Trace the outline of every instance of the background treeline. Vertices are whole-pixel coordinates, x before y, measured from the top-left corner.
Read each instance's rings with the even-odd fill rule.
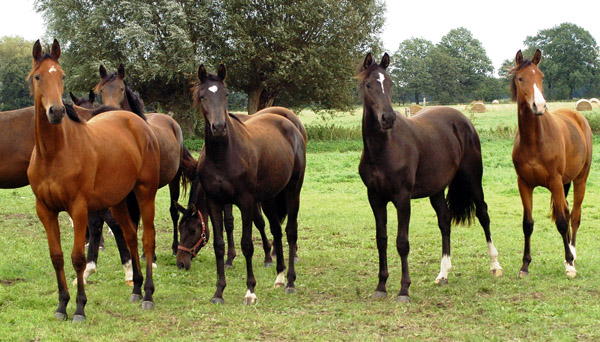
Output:
[[[140,94],[149,110],[173,112],[188,134],[197,134],[201,128],[189,94],[199,65],[203,63],[212,71],[222,62],[228,67],[229,102],[232,110],[254,112],[266,106],[273,105],[320,110],[347,110],[358,103],[355,75],[357,66],[368,50],[380,55],[383,50],[379,37],[384,23],[385,5],[383,0],[324,0],[292,2],[281,0],[163,0],[149,1],[36,0],[35,5],[47,23],[47,41],[56,37],[63,47],[62,65],[67,75],[64,91],[84,95],[99,81],[98,68],[101,64],[114,71],[120,63],[125,64],[128,84]],[[507,59],[501,69],[496,72],[480,41],[466,28],[451,29],[437,44],[421,38],[412,38],[401,43],[392,57],[390,72],[395,81],[394,102],[421,102],[425,96],[430,103],[446,104],[508,98],[506,71],[512,67],[514,51],[507,51]],[[545,84],[547,98],[556,100],[598,96],[600,87],[600,63],[596,41],[587,31],[573,24],[567,23],[539,32],[524,41],[525,55],[531,55],[535,47],[543,50],[544,58],[540,66],[546,75]],[[15,37],[2,37],[0,41],[0,111],[19,108],[32,104],[25,78],[30,66],[31,42]]]

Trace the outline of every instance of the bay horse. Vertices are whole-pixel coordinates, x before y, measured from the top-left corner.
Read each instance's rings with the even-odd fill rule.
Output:
[[[74,104],[81,107],[88,109],[92,109],[95,108],[94,101],[95,103],[95,94],[93,90],[90,90],[88,94],[88,98],[82,97],[78,97],[71,92],[69,92],[69,94]]]
[[[285,282],[281,224],[287,215],[286,233],[289,246],[289,264],[285,293],[296,292],[294,284],[296,277],[293,254],[296,249],[297,237],[297,218],[306,163],[306,142],[298,127],[291,121],[280,115],[266,113],[250,117],[245,122],[227,112],[227,99],[228,91],[225,85],[226,71],[225,66],[220,64],[217,75],[207,73],[203,65],[198,68],[198,80],[193,90],[194,103],[201,108],[205,124],[205,143],[198,161],[197,176],[206,194],[209,214],[213,229],[213,243],[215,251],[218,278],[216,291],[210,302],[224,304],[223,293],[226,283],[224,268],[223,209],[226,204],[236,204],[241,211],[243,231],[241,245],[246,261],[247,276],[246,280],[247,290],[243,304],[251,305],[257,302],[255,291],[256,280],[253,273],[252,260],[254,249],[252,241],[252,223],[257,203],[261,203],[263,210],[268,219],[273,236],[277,262],[276,269],[278,274],[275,283],[276,287],[283,286]]]
[[[362,134],[364,146],[359,167],[359,173],[367,189],[369,202],[375,218],[377,247],[379,254],[379,282],[373,295],[375,299],[387,297],[386,282],[388,277],[387,258],[387,203],[392,202],[396,208],[398,220],[398,234],[396,240],[396,248],[401,258],[402,268],[401,289],[397,298],[398,302],[409,302],[409,287],[411,283],[407,259],[409,252],[409,223],[411,211],[411,199],[428,197],[437,215],[439,228],[442,236],[442,249],[441,270],[434,283],[447,283],[451,267],[450,244],[451,220],[455,223],[470,223],[474,212],[483,228],[487,243],[492,275],[501,277],[503,270],[498,261],[498,253],[492,241],[489,226],[490,222],[482,188],[482,163],[479,137],[470,121],[459,111],[448,107],[430,107],[409,118],[393,111],[391,99],[392,93],[392,81],[385,72],[391,60],[386,52],[380,63],[376,63],[369,52],[365,58],[358,75],[363,103]],[[446,188],[450,188],[445,198],[444,193]]]
[[[178,206],[183,215],[179,225],[180,231],[180,236],[179,251],[177,255],[177,264],[179,268],[188,270],[191,267],[190,260],[197,255],[203,246],[208,242],[209,232],[207,229],[208,225],[208,212],[204,190],[199,182],[192,182],[189,201],[188,202],[188,209]],[[274,106],[266,108],[251,115],[239,114],[229,114],[242,122],[246,121],[254,116],[264,114],[274,114],[283,116],[294,123],[299,130],[305,141],[307,141],[307,134],[304,127],[294,112],[286,108]],[[227,237],[227,258],[225,261],[225,268],[233,268],[233,260],[236,255],[233,233],[234,223],[231,204],[228,204],[223,207],[224,224]],[[270,254],[271,246],[265,233],[265,225],[260,204],[256,204],[253,219],[255,225],[261,236],[265,256],[264,265],[269,266],[273,265],[271,255],[276,255],[276,249]],[[294,259],[297,263],[296,251],[294,251]]]
[[[171,199],[170,212],[173,224],[173,234],[172,251],[173,255],[177,255],[178,239],[178,216],[177,202],[180,195],[180,182],[185,191],[195,172],[196,166],[196,161],[184,145],[183,133],[180,126],[174,119],[167,115],[159,113],[145,113],[144,103],[137,93],[132,90],[124,81],[125,75],[124,65],[120,65],[117,72],[108,73],[102,64],[98,69],[101,79],[94,90],[102,95],[102,102],[104,106],[113,107],[127,110],[139,115],[145,115],[147,121],[157,138],[160,146],[160,176],[159,189],[168,184]],[[121,260],[125,273],[126,285],[132,285],[132,279],[131,258],[125,244],[122,232],[116,221],[111,216],[109,212],[94,214],[88,225],[90,229],[90,243],[88,249],[86,269],[84,275],[84,281],[96,271],[99,247],[102,239],[102,226],[105,221],[113,232],[118,247]],[[93,115],[98,114],[102,111],[96,111]],[[157,258],[153,256],[153,262]]]
[[[74,221],[74,239],[71,259],[78,278],[76,308],[72,321],[81,321],[86,318],[84,310],[87,299],[84,288],[83,275],[85,267],[85,253],[84,249],[88,210],[98,210],[110,207],[123,229],[128,246],[133,256],[134,285],[130,300],[134,302],[142,299],[141,287],[144,280],[141,271],[137,246],[137,223],[140,213],[143,223],[143,250],[146,255],[153,255],[155,247],[154,234],[154,202],[159,180],[159,146],[155,136],[144,118],[125,111],[114,111],[106,113],[87,122],[80,119],[73,107],[62,102],[64,73],[59,62],[61,51],[59,43],[55,38],[49,53],[43,53],[39,39],[33,46],[33,66],[28,78],[32,86],[35,106],[34,131],[35,144],[27,172],[32,190],[36,197],[36,211],[46,231],[51,259],[56,273],[59,295],[59,304],[54,316],[60,319],[67,319],[66,308],[70,297],[65,277],[58,216],[59,211],[66,211]],[[142,306],[146,310],[154,307],[153,298],[154,287],[151,263],[147,263]],[[63,120],[65,113],[69,118]]]
[[[538,67],[542,55],[538,48],[531,60],[525,59],[520,49],[515,56],[515,67],[508,73],[512,75],[511,84],[512,99],[518,103],[518,127],[514,142],[512,157],[517,176],[518,186],[523,207],[524,255],[519,277],[528,276],[531,259],[530,250],[530,238],[533,231],[532,204],[532,194],[535,187],[542,186],[550,190],[551,196],[552,217],[563,240],[565,255],[565,267],[567,277],[576,277],[576,271],[574,264],[576,257],[575,243],[581,217],[581,207],[592,160],[592,132],[586,118],[574,109],[559,109],[549,112],[543,94],[543,74]],[[570,215],[566,197],[572,182],[574,186],[573,208]]]

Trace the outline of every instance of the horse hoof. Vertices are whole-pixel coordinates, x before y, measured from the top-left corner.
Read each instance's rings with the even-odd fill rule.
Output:
[[[274,286],[274,288],[281,288],[286,284],[284,283],[275,283]]]
[[[528,271],[519,271],[518,277],[522,279],[525,278],[529,275]]]
[[[129,299],[130,303],[134,303],[142,299],[142,296],[139,294],[131,294]]]
[[[566,274],[567,278],[575,278],[576,276],[576,271],[567,271]]]
[[[243,304],[246,305],[255,305],[257,302],[257,298],[254,294],[254,296],[246,296],[244,299]]]
[[[264,267],[272,267],[274,265],[273,261],[268,261],[264,262]]]
[[[75,322],[82,322],[86,320],[86,316],[77,314],[75,314],[72,321]]]
[[[69,318],[68,317],[66,313],[56,312],[55,311],[55,315],[56,319],[60,320],[65,321]]]
[[[229,264],[225,264],[224,267],[226,269],[233,269],[233,265]]]
[[[297,292],[295,288],[296,287],[286,287],[284,291],[287,294],[292,294]]]
[[[387,292],[383,291],[374,291],[373,296],[372,294],[372,299],[382,299],[387,297]]]
[[[294,257],[294,263],[296,263],[300,262],[300,259],[298,257]]]
[[[439,285],[443,285],[448,284],[448,279],[446,278],[439,278],[435,280],[435,284]]]
[[[146,310],[150,310],[154,308],[154,303],[151,301],[143,301],[141,307]]]
[[[410,297],[405,295],[399,295],[398,297],[397,295],[396,301],[400,303],[409,303],[410,301]]]
[[[152,265],[152,269],[156,269],[157,268],[157,264],[153,262]]]
[[[225,304],[224,299],[222,298],[218,298],[214,297],[209,301],[212,301],[210,302],[214,304],[218,304],[222,305]]]
[[[494,269],[496,270],[491,270],[491,275],[495,277],[502,277],[503,275],[503,269]]]
[[[132,287],[134,284],[133,280],[126,280],[125,285],[126,283],[126,286]]]

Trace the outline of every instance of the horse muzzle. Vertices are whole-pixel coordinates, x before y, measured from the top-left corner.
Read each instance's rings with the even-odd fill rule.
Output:
[[[61,105],[62,106],[53,106],[49,107],[46,114],[47,114],[48,119],[51,124],[57,124],[61,123],[62,120],[66,112],[66,111],[65,107]]]
[[[216,137],[225,137],[227,133],[227,129],[226,122],[217,122],[210,125],[212,135]]]
[[[388,130],[392,128],[395,122],[396,118],[396,116],[394,112],[387,112],[382,115],[380,122],[380,125],[382,130]]]

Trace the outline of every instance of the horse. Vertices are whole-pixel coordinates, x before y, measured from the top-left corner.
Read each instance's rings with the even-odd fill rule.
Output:
[[[177,202],[180,195],[180,181],[185,190],[193,177],[196,167],[196,161],[184,145],[182,131],[178,123],[168,115],[157,113],[145,113],[144,105],[139,95],[135,92],[124,82],[125,74],[124,66],[120,65],[117,71],[109,74],[101,64],[99,71],[101,79],[94,89],[102,95],[102,102],[104,106],[113,107],[145,115],[148,123],[158,139],[160,147],[160,179],[159,188],[168,184],[171,198],[170,211],[173,224],[173,236],[172,249],[173,255],[177,255],[178,239],[178,222],[179,218],[177,206]],[[98,252],[102,235],[102,226],[105,221],[111,228],[114,234],[123,267],[124,267],[126,284],[132,285],[131,257],[127,248],[120,228],[109,212],[102,212],[92,218],[89,223],[90,231],[90,243],[88,249],[86,270],[84,274],[84,280],[96,271],[97,267]],[[153,256],[153,262],[157,258]]]
[[[388,277],[387,260],[387,203],[392,202],[396,208],[398,220],[397,250],[401,258],[402,268],[401,289],[397,298],[398,302],[410,302],[409,289],[411,283],[407,258],[410,250],[408,233],[411,210],[411,199],[428,197],[436,213],[442,237],[442,255],[440,272],[435,280],[436,284],[448,283],[448,275],[451,269],[450,246],[451,220],[455,223],[471,223],[474,212],[483,228],[487,243],[492,275],[502,276],[503,270],[498,261],[498,253],[492,241],[489,226],[490,222],[482,188],[482,163],[479,137],[470,121],[459,111],[448,107],[430,107],[409,118],[393,111],[391,102],[392,90],[392,80],[385,72],[391,60],[386,52],[378,65],[368,53],[357,76],[363,103],[362,134],[364,146],[359,166],[359,174],[367,189],[368,199],[375,218],[377,247],[379,254],[379,282],[373,295],[374,299],[387,297],[386,282]],[[448,187],[448,196],[443,196]]]
[[[34,123],[34,147],[27,173],[33,193],[36,197],[36,212],[45,228],[52,262],[58,283],[59,301],[55,316],[59,319],[67,319],[66,309],[70,297],[65,277],[58,219],[59,211],[66,211],[74,222],[74,239],[71,260],[77,275],[76,309],[72,321],[81,321],[86,319],[84,307],[87,301],[84,286],[85,253],[84,249],[88,210],[98,210],[111,207],[113,213],[123,229],[127,244],[133,256],[133,287],[130,302],[142,300],[142,282],[145,293],[141,307],[148,310],[154,307],[153,296],[154,288],[151,263],[147,263],[145,284],[141,271],[137,246],[137,224],[140,214],[143,222],[143,250],[146,255],[153,255],[155,247],[154,230],[154,202],[159,182],[160,153],[158,141],[144,118],[125,111],[111,111],[86,122],[79,117],[73,107],[62,102],[64,72],[58,62],[62,51],[56,38],[48,53],[43,53],[39,39],[33,46],[33,66],[27,78],[33,90],[35,112]]]
[[[94,109],[95,107],[94,103],[95,101],[95,94],[93,90],[90,90],[88,94],[88,98],[75,96],[72,92],[68,92],[74,104],[81,107],[88,109]]]
[[[236,204],[241,211],[243,231],[241,245],[246,260],[247,290],[243,303],[247,305],[255,304],[258,300],[255,291],[256,280],[253,273],[252,260],[254,249],[252,241],[252,224],[256,204],[260,202],[270,224],[276,253],[277,269],[276,287],[286,286],[285,293],[292,293],[296,291],[294,284],[296,277],[293,254],[296,249],[297,237],[297,218],[300,201],[300,193],[304,177],[306,162],[306,141],[297,126],[287,118],[274,114],[253,115],[244,122],[227,112],[227,90],[225,86],[226,68],[221,64],[216,75],[207,73],[203,65],[198,68],[198,79],[193,89],[194,103],[201,108],[205,124],[205,142],[198,161],[197,176],[206,195],[208,210],[213,229],[213,237],[218,277],[216,291],[211,300],[214,304],[224,304],[223,291],[226,285],[224,268],[223,209],[226,204]],[[286,233],[289,246],[289,268],[285,282],[281,224],[287,215]]]
[[[206,201],[205,194],[200,183],[196,181],[192,183],[188,205],[188,210],[179,205],[178,207],[183,215],[179,224],[180,232],[180,236],[179,251],[177,255],[177,264],[179,268],[188,270],[191,267],[190,260],[197,255],[203,246],[208,242],[209,232],[206,228],[208,225],[208,211]],[[294,112],[286,108],[274,106],[266,108],[251,115],[237,114],[229,114],[244,122],[254,116],[267,113],[280,115],[291,121],[297,126],[305,141],[307,141],[307,132]],[[233,260],[236,255],[233,235],[234,221],[231,204],[228,204],[223,207],[224,224],[227,237],[227,258],[225,262],[225,268],[233,268]],[[271,255],[276,256],[276,249],[271,253],[271,246],[265,233],[265,223],[262,214],[261,206],[258,203],[255,208],[253,219],[255,225],[261,236],[263,247],[265,254],[264,267],[273,265]],[[299,261],[298,260],[295,249],[294,254],[295,263]]]
[[[515,56],[515,67],[508,73],[512,75],[511,84],[512,100],[518,103],[518,127],[514,142],[512,156],[517,176],[518,187],[523,207],[524,250],[522,267],[519,272],[519,277],[528,276],[531,261],[530,248],[530,238],[533,232],[532,203],[532,194],[535,187],[540,186],[550,189],[551,197],[552,218],[564,241],[566,276],[570,278],[577,276],[574,264],[576,257],[576,235],[580,225],[581,209],[592,159],[592,132],[586,118],[574,109],[558,109],[552,112],[548,110],[543,94],[543,74],[537,66],[543,56],[538,48],[531,60],[525,59],[520,49]],[[574,186],[573,208],[570,214],[566,198],[572,182]]]

